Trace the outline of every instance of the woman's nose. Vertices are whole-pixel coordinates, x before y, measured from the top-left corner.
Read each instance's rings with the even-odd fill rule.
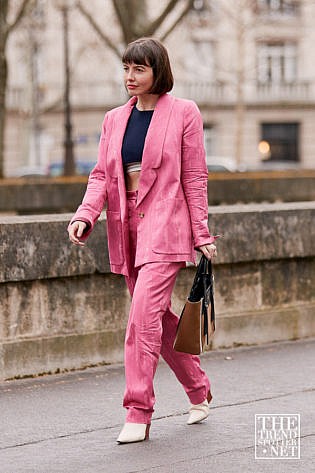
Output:
[[[129,70],[128,71],[126,76],[127,80],[134,80],[134,73],[131,69]]]

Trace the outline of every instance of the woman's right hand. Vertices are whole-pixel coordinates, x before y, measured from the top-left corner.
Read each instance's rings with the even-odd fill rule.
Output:
[[[69,238],[72,243],[76,245],[83,246],[85,245],[84,241],[80,240],[87,226],[87,223],[82,221],[74,221],[70,226],[69,224],[68,230]]]

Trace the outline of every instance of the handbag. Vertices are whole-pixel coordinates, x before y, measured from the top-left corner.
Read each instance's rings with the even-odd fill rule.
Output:
[[[209,343],[209,339],[215,330],[214,288],[214,278],[212,270],[212,263],[202,254],[189,296],[183,308],[177,328],[176,336],[173,347],[176,351],[188,353],[196,355],[200,354]]]

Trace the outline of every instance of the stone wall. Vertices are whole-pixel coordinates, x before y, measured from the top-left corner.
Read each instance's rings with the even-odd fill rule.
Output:
[[[232,173],[209,173],[208,189],[209,205],[261,202],[279,202],[311,201],[315,200],[315,170],[294,171],[280,171]],[[87,178],[78,176],[70,178],[56,178],[12,179],[0,180],[0,212],[10,212],[22,215],[27,214],[54,212],[71,212],[75,210],[81,201],[85,191]]]
[[[10,216],[0,218],[0,379],[84,367],[92,364],[117,362],[123,360],[123,339],[130,300],[122,277],[109,273],[104,217],[98,223],[85,248],[78,248],[69,243],[65,229],[70,215]],[[217,330],[209,348],[227,347],[315,336],[315,202],[299,202],[301,203],[259,204],[210,207],[209,225],[212,232],[224,235],[218,243],[219,255],[215,264],[215,293],[217,317]],[[173,297],[174,308],[179,312],[186,297],[194,275],[194,268],[188,267],[180,272]]]

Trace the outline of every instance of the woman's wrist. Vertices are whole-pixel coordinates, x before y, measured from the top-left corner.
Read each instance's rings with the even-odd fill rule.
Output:
[[[88,222],[84,220],[80,219],[76,219],[72,221],[71,224],[71,225],[76,222],[81,222],[85,224],[86,224],[86,226],[84,230],[84,232],[89,230],[91,228],[91,224]]]

